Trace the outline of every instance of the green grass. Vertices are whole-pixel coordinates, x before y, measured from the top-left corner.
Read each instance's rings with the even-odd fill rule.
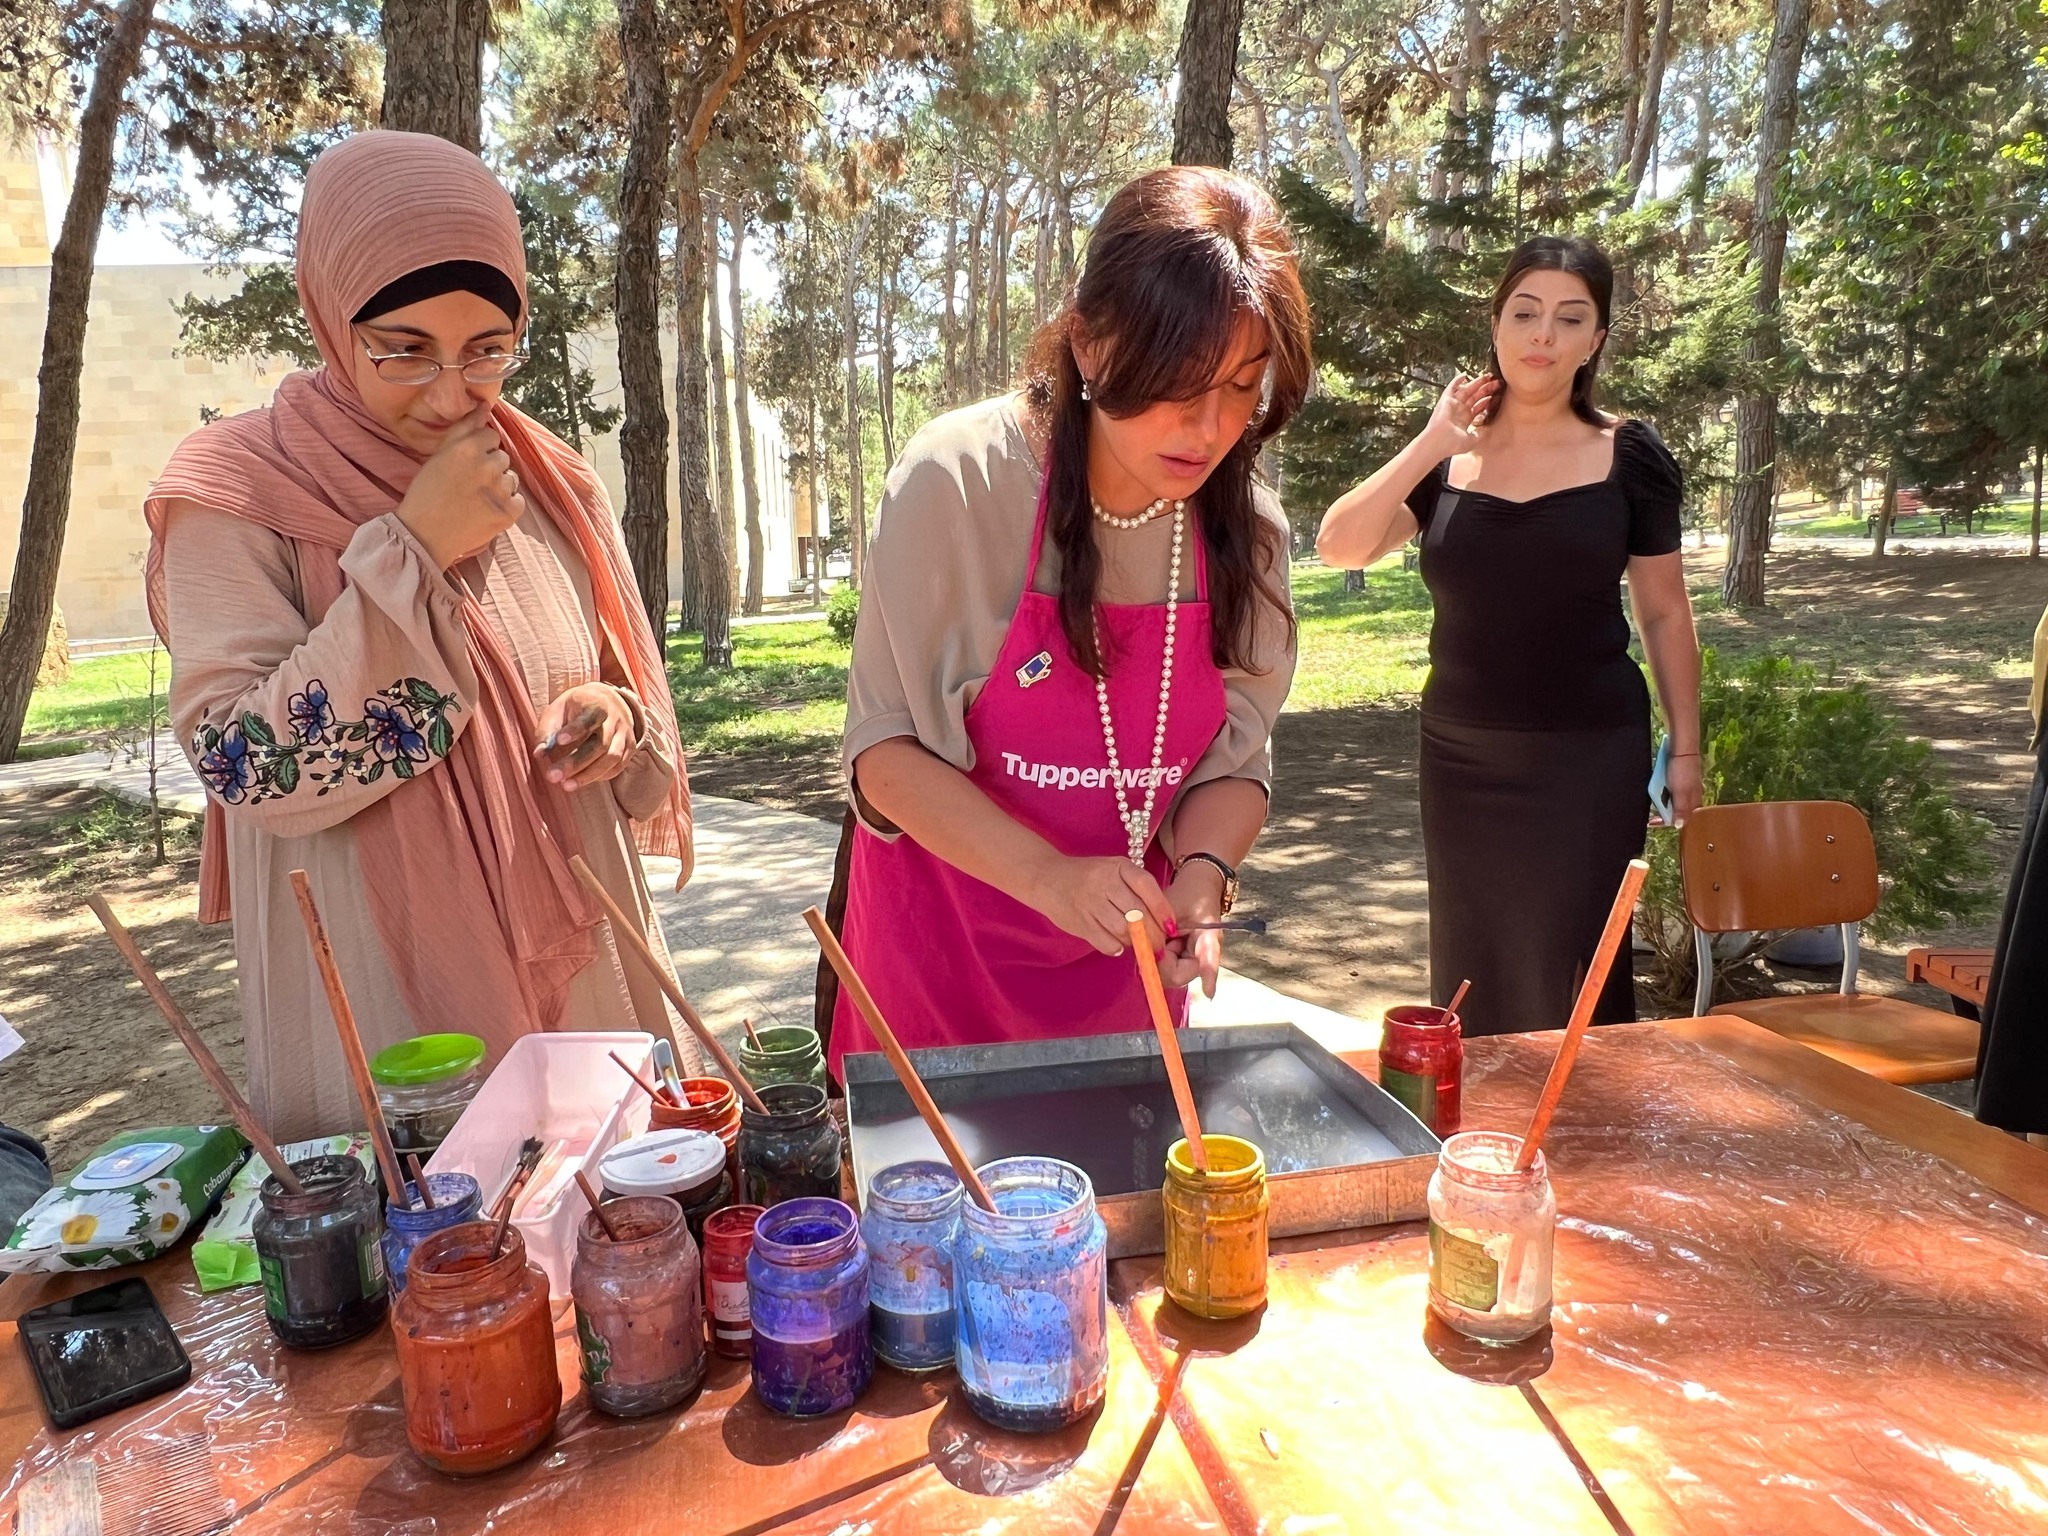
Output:
[[[1868,520],[1852,514],[1789,515],[1781,512],[1777,531],[1791,538],[1824,537],[1869,538]],[[2031,528],[2032,506],[2031,493],[1982,510],[1974,520],[1974,533],[1986,536],[2026,535]],[[1938,515],[1918,514],[1898,519],[1893,526],[1893,536],[1934,536],[1943,533]],[[1966,533],[1961,519],[1951,519],[1949,532],[1957,536]]]
[[[88,879],[104,879],[110,872],[146,868],[155,863],[150,811],[146,806],[107,793],[99,797],[89,809],[55,823],[50,829],[46,849],[50,859],[40,879],[48,886],[65,886]],[[176,859],[196,853],[201,839],[201,822],[196,818],[167,813],[163,819],[166,858]]]
[[[36,751],[24,750],[21,756],[53,755],[53,751],[76,750],[77,743],[50,743],[41,739],[113,731],[141,733],[147,730],[150,711],[148,651],[78,660],[72,664],[71,677],[60,684],[34,691],[24,725],[24,743],[36,743]],[[159,690],[168,690],[169,663],[161,651],[157,656]]]
[[[843,730],[849,649],[832,639],[822,620],[793,623],[751,625],[733,630],[734,666],[730,672],[708,672],[697,663],[702,638],[693,632],[677,635],[670,640],[670,676],[684,748],[720,752],[763,750],[785,755],[824,742],[836,742]]]
[[[1364,592],[1344,592],[1341,572],[1319,566],[1297,566],[1292,580],[1299,632],[1299,664],[1287,708],[1295,711],[1352,707],[1363,704],[1409,702],[1418,696],[1428,668],[1427,649],[1432,603],[1418,573],[1404,570],[1400,559],[1392,556],[1367,572]]]

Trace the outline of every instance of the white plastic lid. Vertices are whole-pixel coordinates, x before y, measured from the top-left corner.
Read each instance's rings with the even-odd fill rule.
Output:
[[[622,1142],[601,1158],[599,1167],[604,1187],[617,1195],[678,1194],[690,1192],[716,1181],[726,1162],[725,1145],[716,1134],[699,1130],[673,1129],[653,1132]]]

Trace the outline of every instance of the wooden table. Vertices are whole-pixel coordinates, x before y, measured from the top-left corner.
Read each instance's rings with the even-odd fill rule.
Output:
[[[804,1424],[767,1415],[728,1362],[686,1412],[620,1425],[571,1402],[550,1448],[507,1472],[462,1484],[427,1473],[404,1448],[391,1348],[381,1334],[319,1357],[273,1346],[252,1291],[199,1313],[183,1253],[144,1269],[194,1355],[196,1386],[63,1438],[48,1433],[17,1349],[0,1340],[0,1446],[39,1471],[69,1453],[115,1454],[148,1431],[204,1428],[240,1531],[346,1531],[355,1536],[469,1532],[890,1532],[1633,1532],[2040,1532],[2048,1514],[2048,1195],[2048,1154],[1729,1016],[1593,1032],[1549,1145],[1560,1202],[1557,1327],[1523,1350],[1487,1352],[1425,1322],[1426,1239],[1419,1224],[1276,1243],[1270,1306],[1253,1320],[1206,1325],[1161,1302],[1156,1260],[1113,1266],[1112,1385],[1100,1416],[1058,1437],[995,1433],[953,1401],[951,1373],[917,1380],[885,1371],[854,1412]],[[1472,1042],[1467,1124],[1524,1121],[1555,1037]],[[11,1280],[0,1291],[0,1317],[95,1280],[72,1276]],[[559,1365],[575,1392],[573,1334],[563,1330]]]
[[[1994,953],[1991,949],[1947,949],[1915,948],[1908,951],[1907,978],[1909,982],[1923,982],[1948,994],[1957,1013],[1965,1018],[1978,1019],[1985,1003]]]

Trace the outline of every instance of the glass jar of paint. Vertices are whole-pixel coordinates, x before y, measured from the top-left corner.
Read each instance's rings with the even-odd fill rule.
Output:
[[[677,1201],[663,1194],[606,1200],[604,1211],[619,1239],[609,1239],[594,1213],[586,1212],[578,1229],[572,1283],[584,1383],[593,1408],[615,1417],[632,1418],[657,1412],[684,1401],[699,1388],[707,1368],[699,1253]]]
[[[905,1371],[928,1371],[953,1364],[955,1349],[954,1298],[952,1246],[958,1234],[964,1189],[957,1175],[944,1162],[908,1162],[880,1170],[871,1180],[860,1228],[870,1256],[869,1278],[871,1330],[875,1352],[882,1361]]]
[[[828,1112],[825,1089],[807,1084],[777,1084],[758,1090],[767,1110],[743,1109],[739,1146],[742,1176],[740,1196],[744,1203],[772,1207],[784,1201],[806,1197],[836,1198],[840,1190],[841,1134]]]
[[[442,1033],[405,1039],[379,1052],[369,1063],[383,1116],[397,1154],[416,1153],[424,1164],[446,1139],[485,1081],[486,1042],[475,1036],[458,1033]]]
[[[657,1098],[650,1105],[650,1130],[683,1129],[707,1131],[719,1137],[727,1152],[727,1170],[735,1192],[739,1189],[738,1139],[741,1123],[741,1105],[733,1085],[721,1078],[704,1077],[681,1079],[685,1102],[680,1108]]]
[[[481,1220],[425,1237],[412,1254],[407,1287],[392,1313],[409,1445],[433,1469],[459,1477],[486,1473],[514,1463],[540,1446],[554,1429],[562,1401],[546,1273],[528,1262],[525,1241],[517,1226],[507,1227],[502,1248],[496,1248],[497,1224]]]
[[[752,1335],[752,1382],[757,1395],[770,1410],[797,1418],[831,1414],[851,1406],[871,1380],[874,1369],[869,1313],[868,1255],[854,1210],[836,1199],[800,1198],[767,1209],[758,1221],[747,1269]]]
[[[704,1220],[715,1210],[731,1203],[732,1186],[727,1175],[724,1144],[711,1132],[694,1130],[659,1130],[620,1143],[600,1159],[601,1184],[608,1198],[661,1194],[674,1199],[683,1210],[693,1241],[701,1242]]]
[[[1237,1318],[1266,1303],[1269,1201],[1263,1153],[1255,1144],[1234,1136],[1207,1133],[1202,1138],[1208,1170],[1194,1168],[1187,1140],[1177,1140],[1169,1150],[1162,1194],[1165,1231],[1165,1291],[1176,1304],[1198,1316],[1215,1319]]]
[[[434,1201],[432,1208],[420,1203],[416,1183],[408,1181],[404,1192],[407,1203],[387,1202],[382,1246],[385,1265],[393,1291],[404,1291],[410,1255],[420,1241],[434,1232],[479,1219],[481,1192],[477,1180],[469,1174],[452,1172],[427,1174],[427,1184]]]
[[[1526,1172],[1513,1168],[1522,1139],[1505,1132],[1466,1132],[1451,1137],[1443,1147],[1428,1192],[1430,1254],[1429,1309],[1459,1333],[1483,1343],[1506,1344],[1529,1338],[1548,1324],[1552,1302],[1552,1268],[1557,1205],[1540,1152]]]
[[[826,1089],[826,1067],[823,1047],[815,1029],[801,1025],[776,1025],[757,1030],[758,1046],[744,1039],[738,1044],[736,1053],[740,1069],[759,1090],[774,1084],[805,1084]]]
[[[389,1305],[389,1286],[380,1241],[382,1234],[378,1193],[362,1164],[350,1155],[321,1155],[290,1164],[302,1192],[290,1194],[273,1172],[261,1185],[252,1235],[265,1294],[266,1314],[272,1330],[283,1343],[298,1348],[324,1348],[356,1338],[376,1327]]]
[[[765,1208],[755,1205],[733,1205],[715,1212],[706,1220],[703,1244],[703,1264],[706,1310],[711,1320],[711,1340],[714,1353],[729,1358],[745,1358],[750,1355],[752,1338],[747,1275],[748,1259],[752,1250],[756,1225]]]
[[[1106,1233],[1088,1176],[1079,1167],[1046,1157],[1014,1157],[993,1162],[977,1170],[997,1209],[964,1201],[955,1247],[956,1363],[967,1402],[983,1419],[1002,1428],[1025,1431],[1053,1431],[1087,1416],[1104,1396],[1108,1367]]]
[[[1439,1137],[1449,1137],[1460,1130],[1464,1047],[1459,1017],[1446,1009],[1423,1005],[1405,1005],[1390,1009],[1383,1015],[1383,1034],[1379,1052],[1380,1085]]]

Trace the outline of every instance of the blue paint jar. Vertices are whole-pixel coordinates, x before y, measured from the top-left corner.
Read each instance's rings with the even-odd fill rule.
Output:
[[[408,1180],[404,1192],[408,1205],[387,1201],[382,1246],[385,1264],[394,1292],[404,1292],[411,1253],[424,1238],[437,1231],[479,1219],[481,1193],[478,1181],[470,1175],[457,1172],[427,1174],[427,1184],[435,1203],[431,1210],[420,1204],[416,1184]]]
[[[869,1332],[868,1254],[854,1211],[840,1200],[801,1197],[770,1208],[759,1218],[746,1268],[752,1333],[752,1384],[757,1395],[771,1411],[797,1417],[824,1415],[848,1409],[873,1378],[874,1358]]]
[[[958,1178],[947,1164],[927,1161],[903,1163],[882,1170],[871,1179],[861,1229],[869,1254],[870,1319],[874,1351],[882,1361],[905,1371],[928,1371],[954,1363],[955,1337],[952,1246],[959,1228],[964,1191]]]
[[[1071,1164],[1048,1158],[1018,1157],[995,1161],[977,1170],[997,1208],[991,1212],[972,1202],[962,1202],[960,1230],[954,1246],[957,1329],[956,1362],[966,1399],[977,1414],[1001,1428],[1024,1431],[1052,1431],[1082,1419],[1102,1401],[1108,1370],[1106,1235],[1088,1175]]]

